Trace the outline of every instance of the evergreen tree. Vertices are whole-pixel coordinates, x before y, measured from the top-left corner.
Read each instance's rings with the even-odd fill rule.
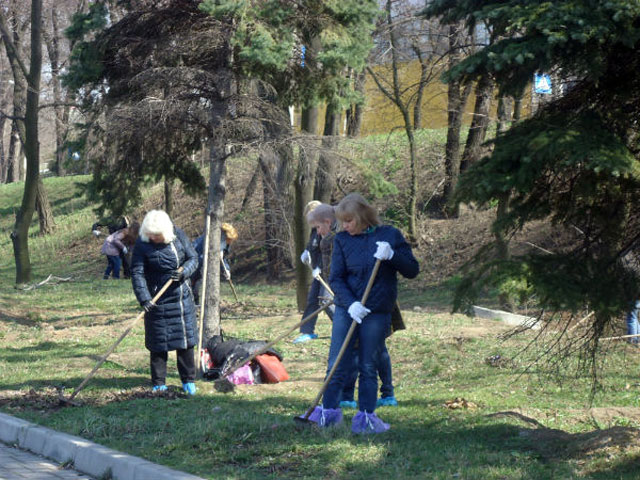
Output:
[[[474,81],[489,73],[495,77],[502,94],[520,95],[530,83],[535,73],[556,72],[558,78],[569,79],[563,86],[564,94],[495,139],[493,153],[472,166],[461,178],[457,190],[457,201],[487,205],[509,193],[509,203],[499,214],[493,228],[508,238],[529,222],[542,219],[549,221],[564,234],[564,244],[553,252],[530,251],[497,261],[491,245],[484,248],[467,267],[464,280],[457,293],[455,307],[463,308],[473,303],[482,287],[514,279],[526,283],[545,311],[578,312],[587,305],[596,312],[586,338],[593,354],[597,348],[597,340],[612,319],[621,314],[639,294],[638,278],[633,266],[640,236],[640,166],[639,159],[640,83],[637,73],[640,63],[640,3],[622,0],[514,1],[472,1],[435,0],[426,12],[430,15],[441,15],[444,21],[466,21],[471,30],[477,22],[486,22],[505,33],[501,39],[466,59],[448,72],[448,78]]]

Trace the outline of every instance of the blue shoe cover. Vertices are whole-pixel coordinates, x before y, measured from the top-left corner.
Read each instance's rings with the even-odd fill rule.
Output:
[[[294,344],[300,343],[304,343],[311,340],[319,338],[317,334],[302,334],[295,339],[293,341]]]
[[[357,434],[364,434],[381,433],[389,430],[390,426],[377,417],[375,413],[368,413],[360,410],[352,419],[352,433]]]
[[[308,419],[310,421],[315,423],[321,427],[327,427],[341,424],[343,420],[342,410],[338,408],[334,409],[326,409],[321,406],[316,406],[311,414]]]
[[[165,385],[156,385],[152,387],[152,392],[162,392],[167,391],[167,386]]]
[[[389,396],[391,397],[383,397],[378,399],[376,405],[377,407],[388,406],[398,406],[398,404],[397,399],[393,396]]]
[[[191,382],[186,382],[188,383],[183,383],[183,389],[185,393],[192,396],[196,394],[196,387],[195,383]]]
[[[351,401],[347,400],[342,400],[344,401],[340,401],[339,406],[341,408],[357,409],[357,405],[356,401],[352,400]]]

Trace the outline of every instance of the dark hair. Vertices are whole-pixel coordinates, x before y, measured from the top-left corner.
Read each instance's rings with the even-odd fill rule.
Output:
[[[129,246],[133,246],[139,234],[140,226],[139,222],[134,222],[128,226],[124,231],[124,236],[122,240],[124,244]]]
[[[347,221],[355,218],[358,227],[365,229],[370,226],[376,226],[381,224],[376,210],[358,193],[350,193],[341,200],[335,209],[336,218],[341,221]]]

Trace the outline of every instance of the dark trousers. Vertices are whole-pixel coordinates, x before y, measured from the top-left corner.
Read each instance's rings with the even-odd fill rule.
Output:
[[[392,369],[390,357],[385,344],[383,348],[378,354],[377,359],[377,371],[381,382],[380,391],[382,398],[390,397],[394,396],[394,389],[392,379]],[[342,392],[342,396],[341,400],[353,401],[356,382],[358,377],[357,356],[357,350],[356,350],[352,361],[351,374],[347,376],[347,380]]]
[[[385,337],[390,327],[391,314],[383,313],[370,313],[355,329],[354,333],[344,353],[345,357],[339,363],[323,395],[323,408],[337,408],[339,403],[342,398],[343,390],[352,372],[355,346],[357,340],[359,345],[357,351],[358,360],[359,388],[358,402],[360,411],[365,411],[371,413],[375,410],[377,399],[378,362],[379,354],[384,347]],[[352,321],[346,309],[337,306],[334,314],[329,359],[329,364],[333,364],[350,328]]]
[[[319,298],[322,294],[327,295],[320,282],[315,279],[311,283],[307,298],[307,303],[302,318],[306,317],[315,311],[320,307],[320,302]],[[300,334],[313,334],[315,330],[315,326],[317,321],[318,316],[316,315],[300,327]],[[333,316],[331,309],[328,308],[324,310],[331,320]]]
[[[107,260],[108,264],[103,277],[104,279],[108,279],[113,271],[113,278],[118,279],[120,278],[120,274],[121,260],[119,256],[107,255]]]
[[[130,259],[129,254],[125,254],[122,252],[120,252],[120,256],[122,267],[123,272],[123,276],[126,280],[130,278]]]
[[[180,377],[183,383],[194,382],[196,375],[196,371],[193,347],[186,349],[180,349],[176,350],[177,361],[177,365]],[[150,352],[150,362],[152,382],[153,386],[160,385],[164,385],[166,381],[166,377],[168,352]]]

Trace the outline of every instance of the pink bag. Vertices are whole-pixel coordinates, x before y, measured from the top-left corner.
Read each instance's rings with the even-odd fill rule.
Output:
[[[247,363],[228,376],[227,379],[232,383],[236,385],[246,384],[249,385],[254,385],[254,378],[253,373],[250,367],[249,363]]]

